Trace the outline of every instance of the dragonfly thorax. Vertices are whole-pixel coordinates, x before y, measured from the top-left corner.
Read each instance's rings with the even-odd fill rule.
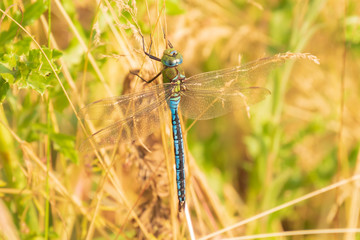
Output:
[[[181,54],[177,52],[178,51],[173,48],[169,48],[165,50],[164,49],[163,57],[162,55],[161,61],[164,66],[169,67],[175,67],[179,65],[183,62],[183,58]]]

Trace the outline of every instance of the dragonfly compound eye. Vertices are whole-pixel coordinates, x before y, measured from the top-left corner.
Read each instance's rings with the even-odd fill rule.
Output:
[[[172,59],[168,61],[169,66],[175,66],[177,63],[178,62],[174,59]]]

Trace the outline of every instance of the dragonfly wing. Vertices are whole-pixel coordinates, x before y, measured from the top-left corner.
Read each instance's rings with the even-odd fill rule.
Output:
[[[80,152],[84,152],[89,151],[93,149],[93,145],[99,148],[110,147],[120,143],[128,142],[134,140],[147,136],[159,128],[159,114],[162,109],[161,106],[165,107],[164,106],[165,101],[164,100],[160,106],[155,108],[141,113],[136,114],[128,118],[116,122],[111,125],[96,132],[89,137],[80,144],[79,149]]]
[[[259,59],[240,66],[209,72],[199,74],[186,79],[183,84],[184,88],[180,105],[182,114],[189,118],[198,119],[209,119],[223,115],[233,110],[249,106],[262,100],[271,92],[264,88],[269,71],[275,67],[285,62],[285,60],[303,57],[300,55],[285,53],[266,58]]]
[[[110,121],[114,121],[126,118],[134,115],[140,112],[144,111],[146,112],[148,108],[151,108],[150,104],[156,104],[156,102],[163,101],[166,99],[173,86],[167,83],[168,84],[159,84],[151,87],[146,90],[139,92],[124,95],[116,97],[106,98],[96,101],[80,109],[78,113],[78,116],[83,119],[95,120]]]
[[[115,145],[121,142],[127,142],[147,136],[159,128],[159,113],[165,109],[166,101],[170,98],[172,91],[172,85],[163,84],[153,87],[148,90],[138,93],[126,95],[119,97],[105,99],[93,103],[81,110],[82,118],[100,119],[100,122],[107,118],[115,122],[97,131],[81,143],[78,150],[81,152],[92,150],[94,146],[101,148]]]
[[[236,110],[243,109],[263,100],[267,96],[271,93],[268,89],[259,87],[249,87],[241,89],[236,89],[200,90],[192,90],[188,89],[183,93],[180,104],[181,112],[184,116],[188,118],[200,120],[204,120],[214,118],[225,114],[231,111]]]
[[[266,81],[267,76],[270,70],[277,66],[283,64],[286,60],[291,59],[296,57],[297,55],[294,56],[287,53],[283,54],[279,54],[271,57],[263,58],[235,67],[214,71],[198,74],[189,78],[184,81],[187,84],[194,86],[205,88],[220,88],[225,87],[244,88],[256,86],[259,87],[263,87]]]

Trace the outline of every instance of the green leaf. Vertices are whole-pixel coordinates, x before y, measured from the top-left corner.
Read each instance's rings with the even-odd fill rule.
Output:
[[[29,87],[30,87],[42,95],[44,94],[47,87],[51,86],[51,85],[48,78],[42,75],[38,72],[36,71],[32,71],[29,75],[27,81]]]
[[[7,68],[12,69],[16,67],[18,58],[16,57],[18,56],[13,53],[14,52],[9,52],[8,54],[4,54],[3,56],[3,60],[2,62]]]
[[[32,24],[35,20],[39,19],[42,14],[44,13],[47,8],[47,4],[46,4],[42,1],[36,1],[35,3],[26,5],[25,8],[23,18],[22,20],[22,14],[18,11],[15,17],[14,17],[16,21],[22,25],[24,27],[25,27]],[[18,31],[19,27],[18,25],[13,22],[12,22],[8,30],[9,31],[4,31],[0,33],[0,46],[12,40],[16,35]]]
[[[56,60],[63,56],[63,53],[60,51],[56,49],[52,49],[52,59]]]
[[[1,60],[0,63],[0,74],[7,73],[11,73],[11,70],[6,67],[6,66],[1,63]]]
[[[8,83],[13,83],[15,79],[14,80],[14,76],[10,73],[1,73],[0,76]]]
[[[11,44],[11,46],[14,46],[14,53],[16,53],[18,55],[27,54],[29,52],[30,46],[32,39],[29,37],[24,37],[22,40],[18,41],[14,44]]]
[[[15,79],[13,75],[11,70],[6,67],[6,66],[1,63],[0,64],[0,78],[4,78],[2,79],[4,80],[8,83],[12,84],[13,83]]]
[[[51,64],[57,73],[61,70],[56,66],[55,61],[54,55],[57,59],[61,56],[61,52],[52,50],[47,48],[43,49],[49,61],[45,58],[43,54],[38,49],[34,49],[29,52],[29,58],[27,63],[27,67],[31,70],[27,77],[26,81],[29,86],[41,94],[44,94],[46,89],[52,85],[55,78],[52,69],[50,65]]]
[[[45,75],[47,75],[52,72],[52,69],[51,66],[50,66],[51,63],[55,70],[60,70],[56,67],[55,60],[58,59],[60,56],[61,58],[62,53],[59,51],[47,48],[43,48],[43,50],[45,53],[48,59],[50,60],[50,64],[49,65],[49,63],[46,58],[42,55],[42,60],[43,58],[42,65],[40,71]]]
[[[41,56],[42,58],[41,52],[37,49],[33,49],[29,51],[29,55],[27,64],[30,69],[38,69],[39,66],[40,68],[41,62]]]
[[[50,89],[50,94],[53,102],[54,108],[56,111],[60,112],[60,113],[64,111],[64,109],[68,107],[69,105],[68,101],[65,94],[64,95],[64,91],[62,91],[62,88],[58,85],[57,85]],[[66,81],[64,84],[64,85],[67,89],[68,87],[68,85]]]
[[[60,152],[71,161],[75,163],[78,163],[78,157],[77,153],[75,149],[75,137],[64,134],[58,133],[51,133],[50,137],[54,144],[54,149]]]
[[[57,66],[55,61],[63,55],[60,51],[46,48],[42,49],[46,56],[46,58],[40,49],[30,49],[31,38],[25,38],[13,44],[7,44],[3,46],[4,53],[0,54],[0,76],[10,85],[15,84],[20,88],[31,88],[41,94],[44,94],[47,89],[52,86],[56,76],[53,73],[53,68],[58,74],[61,68]],[[1,52],[1,45],[0,50]]]
[[[8,90],[9,90],[10,87],[8,82],[7,82],[2,78],[0,76],[0,103],[4,100]]]
[[[44,12],[45,12],[47,8],[47,5],[44,1],[40,0],[39,0],[34,3],[26,6],[25,9],[23,22],[22,26],[27,26],[33,24],[35,20],[39,19]]]

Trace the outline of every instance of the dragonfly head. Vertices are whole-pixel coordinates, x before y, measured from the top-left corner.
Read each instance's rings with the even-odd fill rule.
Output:
[[[164,51],[163,55],[161,59],[162,64],[168,67],[175,67],[179,65],[183,62],[183,58],[181,54],[177,52],[178,51],[173,48],[169,48],[165,50]]]

